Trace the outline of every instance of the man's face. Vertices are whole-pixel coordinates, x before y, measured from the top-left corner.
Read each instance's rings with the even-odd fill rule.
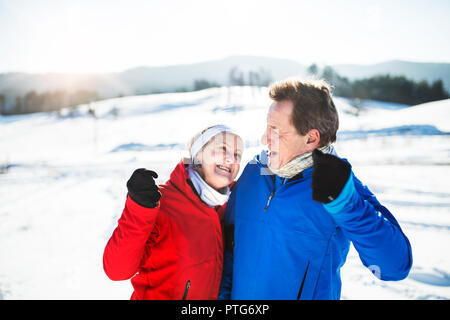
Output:
[[[308,135],[300,136],[291,121],[293,109],[294,107],[292,101],[284,100],[286,101],[275,102],[271,105],[267,117],[267,126],[261,141],[263,145],[267,145],[269,152],[269,167],[277,170],[297,156],[307,152],[311,151],[311,147],[308,143]]]

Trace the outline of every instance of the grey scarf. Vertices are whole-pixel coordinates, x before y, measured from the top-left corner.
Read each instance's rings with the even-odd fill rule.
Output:
[[[313,166],[312,152],[308,152],[300,155],[296,157],[289,162],[278,169],[269,168],[271,172],[281,177],[286,178],[291,178],[298,174],[304,170]],[[317,149],[326,154],[336,154],[332,145],[331,144]]]

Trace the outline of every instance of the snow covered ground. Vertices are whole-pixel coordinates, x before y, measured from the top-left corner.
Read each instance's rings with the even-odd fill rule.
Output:
[[[163,94],[118,98],[92,103],[98,119],[89,115],[87,106],[81,106],[75,112],[51,113],[0,117],[0,173],[0,224],[0,299],[129,299],[132,289],[129,281],[115,282],[108,280],[102,269],[103,249],[122,211],[126,194],[126,182],[134,169],[141,167],[151,168],[159,173],[158,182],[165,182],[178,161],[186,154],[185,145],[190,137],[204,127],[220,123],[230,125],[239,131],[246,141],[243,165],[262,149],[259,140],[265,127],[266,112],[269,102],[266,89],[235,87],[230,93],[227,88],[216,88],[190,93]],[[342,299],[450,299],[450,99],[412,107],[376,102],[365,103],[358,115],[347,99],[335,97],[341,122],[336,149],[338,154],[350,160],[356,174],[395,215],[412,244],[414,265],[409,277],[399,282],[384,282],[377,279],[362,265],[353,247],[342,270]]]

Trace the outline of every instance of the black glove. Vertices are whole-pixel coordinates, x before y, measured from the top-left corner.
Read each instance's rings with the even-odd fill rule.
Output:
[[[127,183],[128,193],[132,200],[141,206],[149,208],[153,208],[157,207],[159,199],[161,198],[161,194],[154,180],[158,177],[157,173],[153,171],[141,168],[134,171]]]
[[[312,180],[311,184],[312,190],[312,197],[315,202],[328,203],[337,198],[348,180],[351,170],[350,164],[343,160],[335,156],[329,154],[325,154],[319,150],[315,149],[312,154],[314,165],[312,175]]]

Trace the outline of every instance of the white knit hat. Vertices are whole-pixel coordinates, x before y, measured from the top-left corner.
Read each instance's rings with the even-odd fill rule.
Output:
[[[217,125],[207,129],[193,142],[191,147],[190,150],[191,159],[192,163],[194,162],[194,158],[203,147],[215,136],[220,133],[226,132],[234,134],[238,136],[239,136],[236,132],[229,127],[224,125]]]

